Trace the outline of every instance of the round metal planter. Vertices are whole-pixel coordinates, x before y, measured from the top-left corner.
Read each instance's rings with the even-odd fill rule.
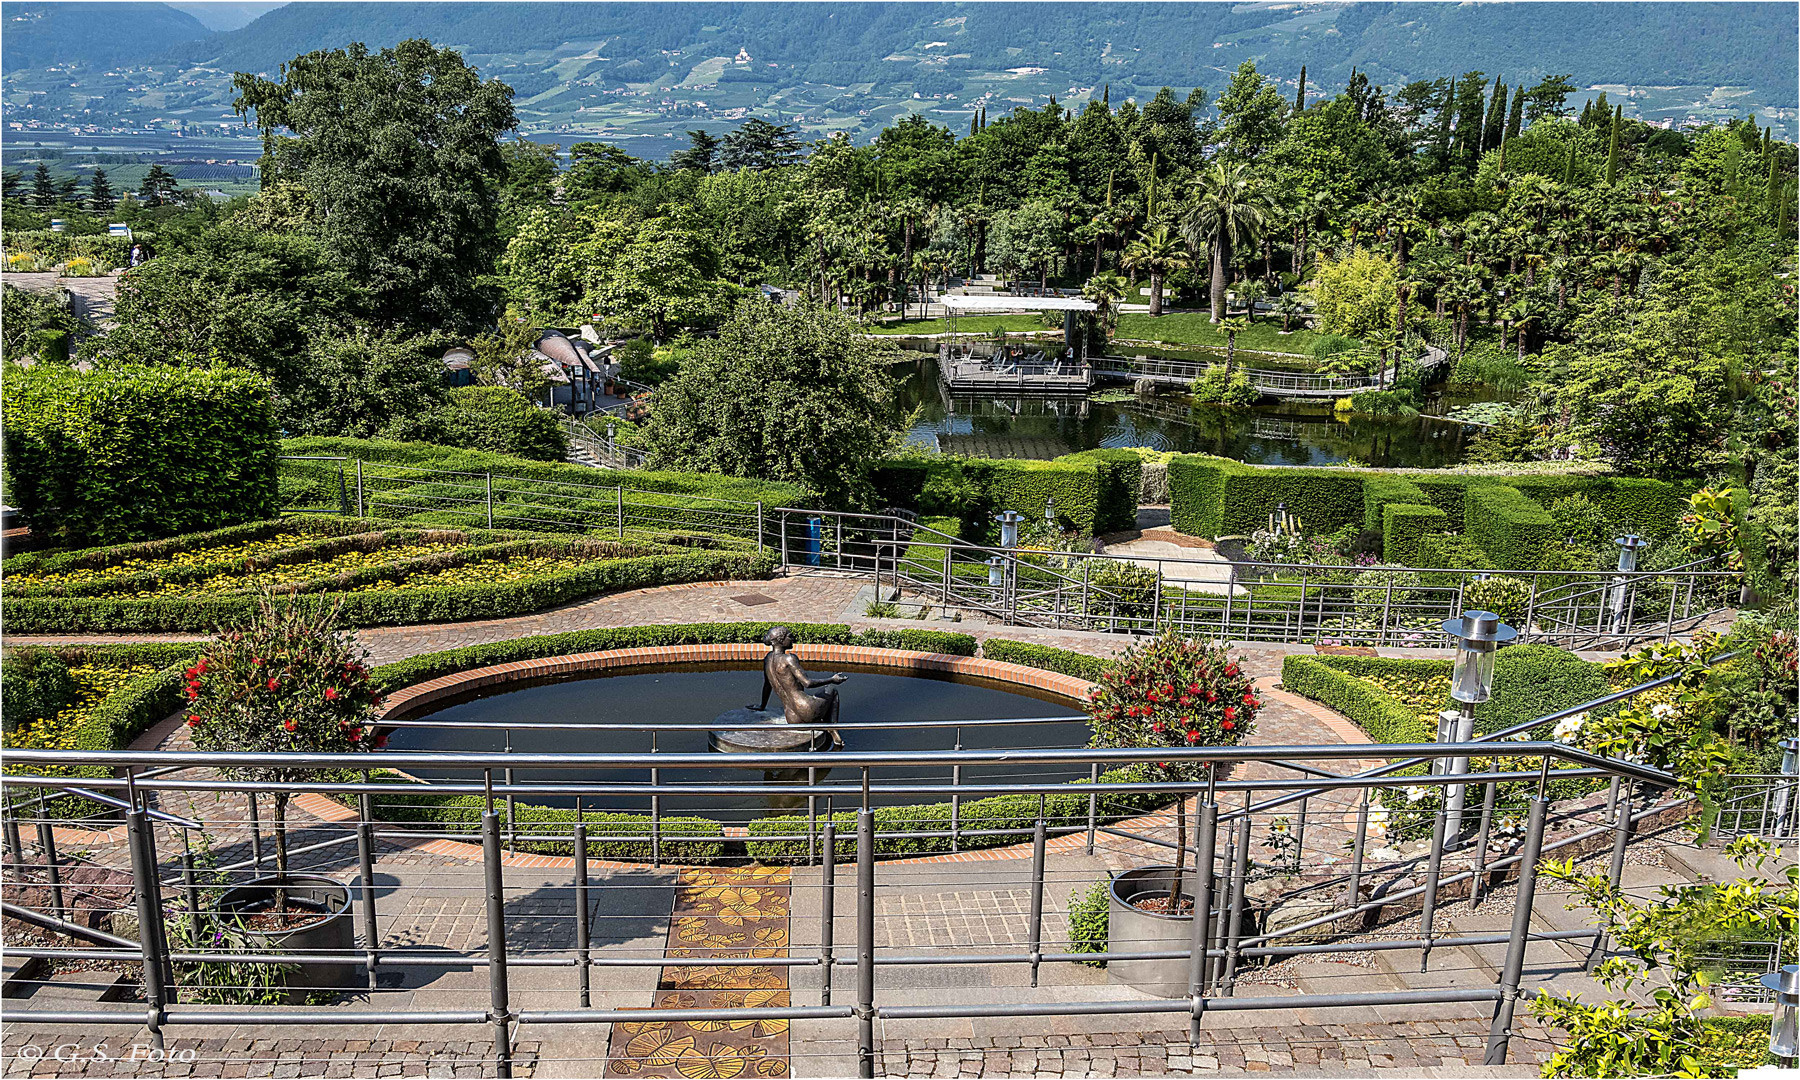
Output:
[[[1108,953],[1158,953],[1190,950],[1193,930],[1192,916],[1150,913],[1134,906],[1133,900],[1170,895],[1176,872],[1173,866],[1162,865],[1136,868],[1113,875],[1109,892]],[[1107,964],[1109,981],[1124,984],[1157,998],[1187,997],[1189,993],[1189,958],[1183,957],[1137,960],[1110,959]],[[1190,868],[1182,876],[1182,897],[1191,907],[1194,871]]]
[[[278,886],[285,886],[290,905],[319,910],[324,917],[297,928],[275,931],[241,930],[252,953],[309,955],[354,953],[355,947],[350,887],[328,877],[292,873],[285,878],[275,876],[261,877],[221,893],[216,909],[223,918],[252,914],[258,909],[272,903]],[[356,966],[353,962],[300,964],[286,974],[285,981],[300,999],[308,989],[356,989],[365,986],[356,976]]]

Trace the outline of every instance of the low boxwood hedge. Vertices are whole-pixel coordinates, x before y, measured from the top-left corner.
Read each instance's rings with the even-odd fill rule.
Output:
[[[375,816],[385,821],[429,823],[452,831],[467,831],[475,843],[486,800],[476,795],[412,794],[397,792],[392,795],[383,794],[373,799]],[[592,858],[649,862],[655,853],[651,840],[652,820],[648,815],[583,811],[581,817],[588,829],[588,851]],[[515,802],[506,826],[516,850],[555,855],[572,855],[576,810]],[[662,816],[658,830],[663,842],[661,857],[669,862],[708,863],[719,861],[724,852],[724,826],[716,820],[691,816]]]
[[[341,593],[344,626],[407,625],[521,615],[606,592],[685,582],[769,577],[775,566],[775,555],[732,551],[692,551],[600,560],[566,571],[513,582]],[[5,628],[14,633],[204,632],[249,617],[258,599],[249,593],[209,597],[17,597],[6,603]]]
[[[1382,506],[1382,521],[1383,559],[1389,563],[1412,566],[1417,565],[1421,538],[1426,535],[1443,531],[1448,523],[1447,515],[1435,506],[1396,502]]]
[[[1412,743],[1434,741],[1436,733],[1414,711],[1374,683],[1325,662],[1323,657],[1290,654],[1283,661],[1282,682],[1285,689],[1323,704],[1345,716],[1378,743]],[[1422,663],[1439,663],[1435,661],[1418,661]]]
[[[984,830],[983,835],[962,835],[957,848],[968,850],[1005,846],[1029,839],[1039,814],[1039,796],[1019,794],[970,799],[961,803],[956,818],[958,830]],[[951,852],[951,837],[882,836],[878,834],[949,831],[952,819],[950,802],[874,808],[877,855],[922,855]],[[807,818],[804,814],[757,818],[748,823],[746,848],[751,858],[766,865],[790,864],[807,860]],[[1160,807],[1171,801],[1167,793],[1151,791],[1103,796],[1096,811],[1101,825]],[[1086,779],[1070,782],[1066,790],[1047,795],[1043,801],[1045,819],[1053,824],[1087,821],[1089,798],[1081,789]],[[856,842],[856,812],[839,812],[830,817],[836,828],[836,853],[839,858],[854,858]],[[1142,779],[1134,770],[1124,769],[1100,774],[1101,783],[1131,782]],[[786,835],[800,839],[772,839]]]
[[[1111,665],[1110,659],[1064,649],[1001,638],[989,638],[982,643],[982,654],[985,658],[1053,671],[1093,681]]]
[[[1527,570],[1539,568],[1544,552],[1558,539],[1555,520],[1544,507],[1513,487],[1498,485],[1471,488],[1465,496],[1464,533],[1499,568],[1505,570]]]

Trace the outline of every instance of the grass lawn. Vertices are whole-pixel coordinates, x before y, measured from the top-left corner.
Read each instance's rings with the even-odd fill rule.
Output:
[[[1226,335],[1210,322],[1210,316],[1204,312],[1184,312],[1152,317],[1146,313],[1121,313],[1115,337],[1124,339],[1222,347],[1226,344]],[[1288,335],[1280,335],[1280,320],[1262,317],[1238,334],[1236,347],[1253,351],[1309,353],[1317,335],[1309,330],[1297,328]]]
[[[1225,348],[1225,335],[1210,323],[1207,312],[1183,312],[1154,317],[1141,313],[1122,313],[1115,337],[1129,340]],[[1248,351],[1281,352],[1309,354],[1317,334],[1298,328],[1286,336],[1279,333],[1280,321],[1266,318],[1259,319],[1238,335],[1237,347]],[[955,321],[957,333],[988,334],[1001,330],[1011,333],[1049,332],[1035,314],[1000,314],[962,317]],[[950,333],[950,319],[903,320],[870,327],[870,333],[886,335],[924,335]]]

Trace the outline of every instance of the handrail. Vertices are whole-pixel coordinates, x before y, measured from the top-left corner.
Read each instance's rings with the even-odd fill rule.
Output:
[[[361,753],[337,752],[227,752],[102,750],[82,753],[83,763],[109,766],[188,765],[238,769],[279,768],[368,770],[389,759],[431,768],[566,770],[638,769],[653,763],[661,768],[764,770],[819,767],[822,759],[815,753],[770,753],[723,755],[715,753],[516,753],[499,760],[491,753],[433,751]],[[1286,758],[1357,760],[1378,757],[1428,760],[1466,756],[1469,744],[1368,744],[1089,748],[1037,748],[930,751],[834,751],[827,759],[834,770],[934,765],[1098,764],[1104,766],[1165,762],[1231,764]],[[1575,766],[1667,786],[1678,780],[1663,770],[1597,755],[1558,742],[1518,741],[1494,747],[1493,757],[1554,758]],[[21,749],[7,752],[15,763],[60,765],[68,759],[65,750]],[[59,778],[11,774],[0,777],[0,785],[60,786]],[[1232,782],[1246,788],[1271,788],[1304,781],[1257,780]],[[1153,783],[1141,785],[1110,785],[1125,790],[1195,786]],[[1348,776],[1344,783],[1358,787],[1370,777]]]
[[[79,787],[63,787],[56,789],[66,794],[82,798],[121,810],[130,811],[135,808],[130,803],[102,793]],[[192,820],[152,808],[145,808],[144,812],[150,819],[191,831],[202,829],[202,825]]]
[[[565,730],[598,731],[710,732],[722,730],[721,723],[590,723],[402,720],[378,720],[375,727],[439,728],[462,730]],[[844,730],[909,729],[1015,726],[1089,722],[1086,715],[1067,716],[897,721],[839,721],[834,724],[770,723],[770,727],[789,727],[799,731],[836,727]]]

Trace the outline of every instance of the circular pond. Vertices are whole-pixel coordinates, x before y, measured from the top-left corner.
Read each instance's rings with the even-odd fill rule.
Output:
[[[669,730],[667,725],[708,724],[725,712],[758,703],[762,684],[761,665],[744,660],[672,664],[573,678],[511,682],[443,700],[429,711],[409,712],[405,725],[391,730],[389,750],[493,752],[496,765],[502,765],[508,744],[516,753],[709,753],[705,730]],[[1069,698],[1026,686],[968,675],[920,672],[896,673],[894,668],[807,662],[815,679],[840,670],[851,676],[839,689],[841,708],[838,729],[848,750],[876,752],[951,750],[959,744],[968,750],[1084,746],[1089,730]],[[729,820],[794,809],[804,798],[672,795],[661,798],[663,814],[692,813]],[[1089,775],[1086,766],[1061,769],[1039,765],[965,767],[962,782],[1068,781]],[[872,802],[889,805],[943,800],[882,793],[882,782],[948,783],[950,769],[918,767],[878,769]],[[518,770],[517,779],[649,784],[649,769],[588,772]],[[761,783],[764,773],[724,769],[658,770],[663,784]],[[583,805],[596,810],[643,812],[651,808],[648,794],[587,798]],[[923,721],[965,721],[959,726],[885,727],[880,724]],[[818,752],[821,783],[828,779],[833,753]],[[447,772],[407,767],[407,771],[424,779],[448,777]],[[1008,725],[994,720],[1049,717],[1048,722]],[[568,806],[573,800],[533,796],[531,802]],[[448,726],[470,722],[503,726],[497,729]],[[583,730],[566,725],[625,725]]]

